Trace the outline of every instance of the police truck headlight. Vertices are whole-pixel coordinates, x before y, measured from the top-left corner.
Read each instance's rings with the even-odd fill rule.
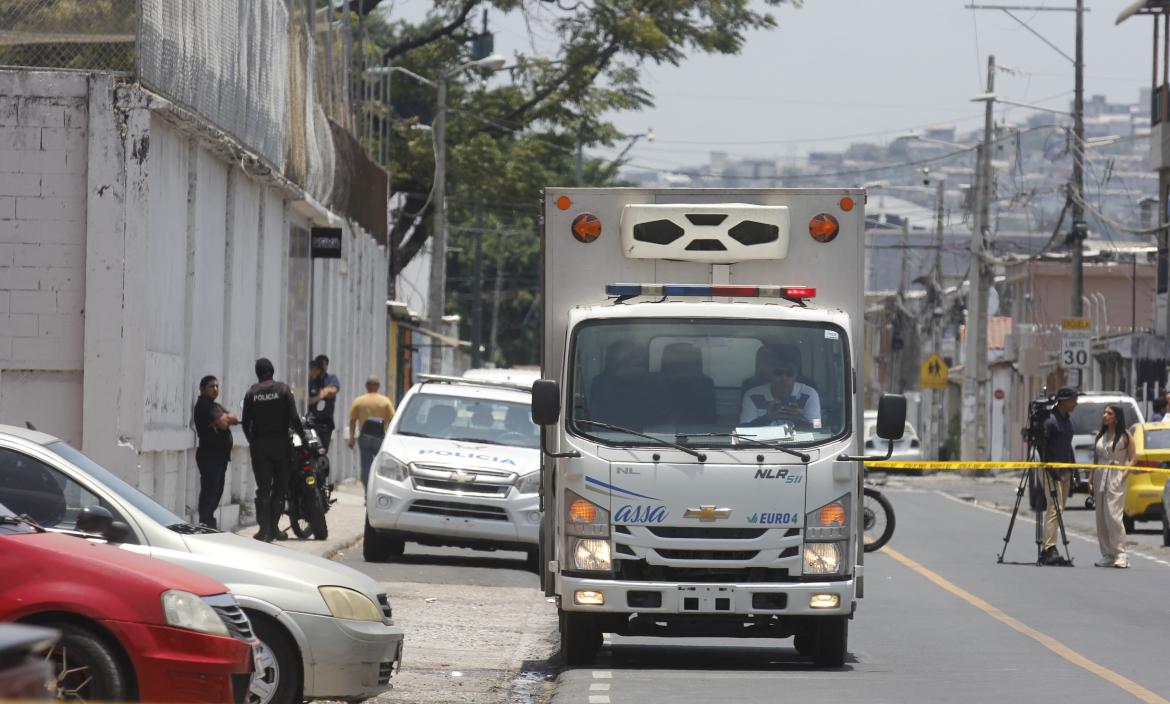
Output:
[[[408,465],[389,454],[381,451],[377,456],[374,463],[376,475],[396,481],[405,481],[409,474],[409,469]]]
[[[536,494],[540,492],[541,472],[538,470],[522,477],[518,481],[516,485],[519,494]]]
[[[829,543],[808,543],[804,544],[803,563],[803,572],[807,575],[830,575],[839,573],[842,563],[842,557],[844,553],[843,543],[833,542]]]
[[[570,538],[572,559],[575,569],[589,571],[610,571],[612,567],[610,545],[608,540]]]

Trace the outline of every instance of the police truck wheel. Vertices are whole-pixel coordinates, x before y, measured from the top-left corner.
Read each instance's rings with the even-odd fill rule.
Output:
[[[847,655],[848,637],[848,620],[846,616],[816,617],[815,634],[815,641],[812,648],[812,657],[815,664],[821,667],[841,667],[844,663]]]
[[[539,548],[531,548],[527,550],[525,565],[526,570],[538,575],[541,573],[540,566],[540,552]]]
[[[568,612],[561,610],[559,614],[560,618],[560,635],[561,657],[566,666],[574,667],[590,665],[601,643],[601,634],[593,614],[587,614]]]
[[[799,655],[804,656],[811,656],[815,640],[815,629],[809,624],[805,623],[801,623],[797,628],[794,636],[793,645]]]
[[[363,558],[368,562],[385,562],[400,556],[404,553],[405,541],[374,529],[366,519],[363,543]]]

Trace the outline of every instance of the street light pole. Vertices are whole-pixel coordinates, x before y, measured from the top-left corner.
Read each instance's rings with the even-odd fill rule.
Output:
[[[936,243],[934,255],[934,268],[933,284],[935,292],[934,309],[930,311],[931,331],[931,354],[940,354],[941,318],[939,312],[943,307],[944,276],[942,269],[942,250],[944,243],[944,212],[945,180],[940,177],[937,181],[936,212]],[[930,420],[931,430],[930,437],[933,447],[932,459],[939,459],[942,442],[942,401],[944,397],[939,389],[931,389],[930,393],[931,397],[931,411]]]
[[[437,97],[437,109],[433,124],[434,149],[435,155],[434,204],[431,263],[428,294],[429,324],[433,332],[442,332],[442,320],[445,313],[446,289],[447,226],[445,189],[446,173],[446,137],[447,83],[448,73],[441,69],[436,81]],[[431,350],[431,373],[437,374],[442,372],[443,346],[433,340]]]

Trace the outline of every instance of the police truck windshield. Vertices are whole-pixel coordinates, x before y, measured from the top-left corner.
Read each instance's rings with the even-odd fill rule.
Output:
[[[587,322],[576,329],[573,341],[568,426],[577,434],[613,446],[656,446],[655,438],[692,447],[756,447],[760,441],[788,445],[815,445],[843,435],[849,424],[848,352],[845,332],[836,325],[787,321],[684,319],[625,319]]]
[[[532,423],[529,404],[481,398],[421,393],[414,396],[401,412],[402,418],[395,432],[404,435],[529,448],[539,448],[539,428]]]

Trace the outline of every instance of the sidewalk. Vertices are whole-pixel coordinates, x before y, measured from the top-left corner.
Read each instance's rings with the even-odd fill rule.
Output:
[[[287,517],[282,518],[281,526],[285,528],[289,539],[284,541],[274,541],[272,545],[277,545],[308,554],[328,558],[354,545],[363,537],[365,520],[364,493],[361,483],[355,479],[349,479],[337,484],[332,495],[336,501],[326,515],[329,537],[325,540],[303,540],[296,538],[292,531],[287,529],[288,521]],[[251,538],[257,531],[257,526],[253,525],[234,531],[239,535]]]

